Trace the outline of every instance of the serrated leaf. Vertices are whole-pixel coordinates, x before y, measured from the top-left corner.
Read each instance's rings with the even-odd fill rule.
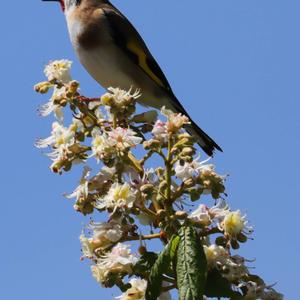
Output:
[[[179,243],[179,237],[175,236],[171,238],[168,244],[165,248],[159,255],[152,268],[149,275],[147,287],[145,295],[145,300],[157,300],[161,293],[162,284],[163,278],[163,274],[167,273],[172,260],[175,256],[176,251]]]
[[[187,226],[183,226],[179,232],[180,241],[178,246],[177,255],[177,264],[176,268],[177,274],[177,284],[179,291],[179,300],[199,300],[203,299],[206,284],[207,270],[207,263],[206,258],[202,244],[196,231],[193,227]]]
[[[180,237],[178,236],[176,236],[172,238],[170,244],[169,248],[170,250],[169,254],[170,256],[170,260],[172,261],[175,257],[177,253],[178,246],[180,241]]]
[[[205,296],[209,297],[226,298],[236,299],[237,300],[239,296],[243,296],[239,293],[232,290],[232,286],[230,282],[220,274],[220,272],[216,269],[212,269],[214,270],[209,271],[207,277],[207,281],[205,289]]]

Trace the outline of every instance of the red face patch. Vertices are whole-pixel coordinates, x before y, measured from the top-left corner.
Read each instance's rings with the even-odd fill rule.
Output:
[[[59,0],[62,10],[65,11],[65,5],[64,0]]]

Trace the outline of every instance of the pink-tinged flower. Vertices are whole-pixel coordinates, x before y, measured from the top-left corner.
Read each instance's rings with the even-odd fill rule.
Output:
[[[185,162],[182,166],[179,160],[175,165],[175,173],[177,177],[184,181],[191,178],[196,178],[200,176],[201,172],[208,171],[206,170],[213,171],[214,169],[214,165],[210,164],[206,164],[209,160],[210,158],[201,162],[200,162],[196,159],[191,162]]]
[[[109,141],[108,141],[111,146],[116,147],[120,150],[122,151],[132,147],[134,147],[142,142],[142,138],[141,137],[137,137],[136,134],[133,130],[119,127],[115,128],[117,129],[114,129],[110,132],[108,132],[108,137]]]
[[[230,212],[229,207],[225,200],[223,199],[219,199],[215,205],[209,209],[209,211],[211,218],[218,220],[221,220]]]
[[[198,223],[204,226],[209,226],[211,223],[211,219],[208,207],[206,205],[202,204],[200,204],[198,208],[189,215],[189,219],[193,220],[193,221]]]
[[[131,253],[130,246],[120,243],[118,243],[111,251],[107,253],[97,260],[97,264],[92,266],[92,272],[94,277],[99,283],[103,283],[107,278],[111,274],[128,274],[128,275],[132,274],[132,269],[138,260],[137,256]]]
[[[157,120],[152,130],[152,133],[156,139],[160,140],[165,142],[167,137],[167,132],[166,123],[160,120]]]
[[[170,110],[169,110],[164,107],[161,110],[162,114],[166,116],[168,119],[167,123],[166,124],[167,132],[172,133],[177,133],[184,125],[189,124],[190,124],[189,118],[185,116],[180,113],[175,113]]]
[[[219,200],[218,200],[217,204],[210,208],[203,204],[200,204],[198,208],[192,212],[189,216],[190,219],[204,226],[208,226],[213,223],[218,223],[222,221],[224,219],[226,215],[230,213],[229,208],[225,200],[221,199]]]

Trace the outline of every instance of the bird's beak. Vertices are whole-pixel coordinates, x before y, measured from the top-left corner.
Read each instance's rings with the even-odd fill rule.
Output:
[[[41,1],[46,1],[51,2],[49,1],[54,2],[59,2],[63,11],[65,10],[65,5],[64,0],[43,0]]]

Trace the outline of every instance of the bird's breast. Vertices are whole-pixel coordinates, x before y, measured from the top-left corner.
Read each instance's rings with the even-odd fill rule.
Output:
[[[79,47],[88,50],[96,48],[100,46],[108,43],[111,39],[110,34],[107,29],[106,20],[102,9],[84,10],[79,10],[75,8],[70,10],[66,12],[66,17],[69,33],[72,43],[75,48]]]
[[[126,90],[133,88],[140,89],[142,93],[142,97],[138,99],[145,105],[156,107],[166,104],[164,102],[165,95],[161,95],[163,91],[141,68],[141,67],[130,59],[118,45],[116,45],[110,34],[110,29],[100,9],[89,15],[83,16],[88,12],[81,12],[79,16],[77,10],[66,12],[67,22],[70,38],[76,53],[81,63],[92,77],[101,85],[105,88],[112,87],[117,87]],[[155,98],[160,98],[160,103],[152,102]]]

